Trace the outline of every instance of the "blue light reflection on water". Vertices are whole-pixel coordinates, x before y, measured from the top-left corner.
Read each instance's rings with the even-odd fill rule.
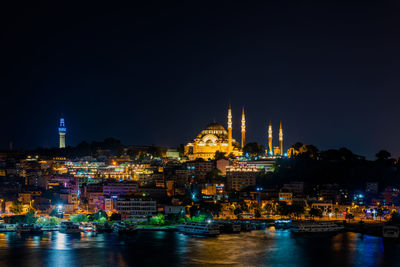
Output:
[[[87,234],[69,235],[56,232],[46,233],[40,236],[23,236],[13,233],[0,234],[0,266],[85,266],[89,265],[102,266],[153,266],[157,265],[168,266],[194,266],[217,265],[252,266],[396,266],[400,259],[400,244],[382,242],[381,238],[352,233],[346,233],[325,237],[309,237],[295,236],[287,230],[276,230],[272,228],[263,230],[237,234],[223,235],[213,238],[206,238],[192,237],[173,232],[143,231],[131,236],[120,236],[113,234]]]

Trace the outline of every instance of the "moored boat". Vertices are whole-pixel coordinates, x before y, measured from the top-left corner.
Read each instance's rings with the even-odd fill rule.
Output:
[[[384,239],[398,239],[400,235],[400,228],[398,226],[390,225],[384,225],[382,229],[382,235]]]
[[[0,232],[12,232],[16,231],[16,225],[14,224],[0,224]]]
[[[117,222],[112,225],[113,232],[120,234],[131,234],[136,233],[137,230],[135,225],[131,224],[127,224],[123,222]]]
[[[194,235],[207,236],[215,236],[220,234],[220,231],[218,225],[213,223],[201,222],[186,222],[178,226],[179,231],[184,234]]]
[[[78,225],[76,225],[72,222],[68,221],[63,221],[62,223],[61,221],[59,228],[59,232],[69,234],[74,234],[82,232]]]
[[[291,220],[279,219],[274,221],[274,225],[275,229],[287,229],[291,228],[292,222]]]
[[[33,224],[18,224],[16,228],[16,232],[20,234],[42,234],[43,232],[40,226]]]
[[[332,222],[300,222],[295,226],[291,228],[291,229],[293,233],[306,234],[311,234],[332,233],[336,233],[344,229],[344,227],[336,224]]]

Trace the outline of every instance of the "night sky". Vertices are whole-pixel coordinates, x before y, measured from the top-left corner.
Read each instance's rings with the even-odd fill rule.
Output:
[[[356,153],[372,158],[379,149],[386,149],[395,156],[400,156],[400,124],[398,119],[400,111],[400,2],[378,1],[371,3],[363,1],[341,3],[325,1],[307,4],[297,2],[278,5],[248,1],[213,1],[159,2],[143,1],[141,5],[115,7],[96,4],[89,6],[56,5],[32,8],[22,5],[1,9],[2,32],[0,46],[1,63],[0,82],[0,149],[7,149],[10,140],[16,149],[58,146],[57,126],[60,115],[65,117],[67,129],[67,145],[75,145],[82,141],[102,140],[110,136],[120,139],[124,144],[173,146],[190,141],[213,119],[226,126],[227,104],[232,104],[234,137],[240,141],[241,106],[245,106],[247,121],[247,141],[266,143],[268,121],[272,121],[274,129],[274,143],[278,142],[278,129],[280,119],[284,127],[285,148],[298,141],[315,145],[321,149],[347,147]]]

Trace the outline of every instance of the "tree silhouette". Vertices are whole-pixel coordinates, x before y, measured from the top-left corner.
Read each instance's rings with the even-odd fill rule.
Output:
[[[303,145],[303,143],[299,142],[297,142],[291,146],[292,148],[293,146],[294,150],[299,151],[300,149]]]
[[[316,158],[318,155],[318,148],[316,146],[312,145],[303,145],[299,150],[300,154],[304,155],[308,155],[311,158]]]
[[[376,155],[377,160],[380,161],[384,161],[388,160],[391,156],[391,153],[387,152],[389,151],[384,150],[380,150]]]
[[[223,175],[222,177],[221,172],[219,169],[214,169],[212,170],[206,174],[206,178],[205,176],[207,182],[210,183],[220,181],[223,179]]]
[[[116,221],[121,220],[121,215],[118,213],[112,213],[112,214],[109,219],[112,221]]]
[[[265,153],[265,147],[262,145],[256,142],[250,142],[252,143],[248,143],[244,146],[243,151],[244,153],[248,153],[251,156],[257,156]]]
[[[225,153],[218,150],[215,152],[214,159],[216,160],[223,159],[227,158],[226,157]]]
[[[19,214],[23,212],[23,206],[22,202],[17,201],[13,201],[12,204],[9,209],[10,211],[11,212],[15,214]]]

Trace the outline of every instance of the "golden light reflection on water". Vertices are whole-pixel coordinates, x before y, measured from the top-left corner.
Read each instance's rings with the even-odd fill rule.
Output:
[[[339,252],[342,248],[343,246],[342,241],[343,243],[343,235],[337,235],[332,238],[332,248],[335,252]]]
[[[45,234],[41,236],[40,241],[40,246],[44,247],[48,247],[51,242],[52,242],[51,239],[51,235],[53,234],[48,232],[46,233]]]
[[[359,236],[355,233],[349,232],[345,233],[341,233],[336,235],[332,237],[332,247],[333,251],[337,253],[341,252],[345,250],[347,252],[345,253],[350,253],[356,249],[356,242]]]
[[[7,235],[3,233],[1,233],[0,236],[0,248],[7,248],[8,246],[8,242],[9,237],[8,233]]]
[[[221,235],[215,238],[192,238],[188,239],[187,253],[192,256],[188,260],[187,258],[189,264],[224,265],[234,265],[249,266],[250,262],[246,260],[250,258],[263,258],[263,255],[267,252],[265,248],[266,244],[270,244],[274,242],[273,239],[268,238],[268,235],[274,235],[274,233],[269,233],[265,234],[261,232],[252,232],[250,233],[243,233],[227,235]],[[220,246],[222,242],[224,245]]]

